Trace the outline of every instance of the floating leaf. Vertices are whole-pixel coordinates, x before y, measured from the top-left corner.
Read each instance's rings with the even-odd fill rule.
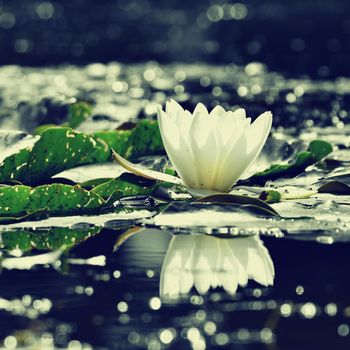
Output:
[[[156,183],[154,181],[146,180],[144,178],[128,173],[124,173],[119,177],[100,184],[94,187],[92,191],[100,196],[105,199],[107,199],[112,195],[115,200],[128,196],[147,195],[153,192],[156,187]]]
[[[73,186],[61,184],[52,184],[50,185],[45,185],[32,188],[30,187],[21,185],[0,187],[0,216],[6,217],[13,216],[23,216],[28,214],[37,212],[39,210],[46,209],[52,214],[66,214],[90,212],[99,208],[104,204],[104,201],[97,193],[88,191],[77,186]]]
[[[160,153],[163,149],[157,123],[152,121],[148,121],[144,120],[131,130],[118,130],[107,132],[100,132],[90,135],[78,132],[66,127],[55,127],[49,128],[43,131],[39,140],[30,148],[21,149],[20,151],[7,157],[0,165],[0,183],[6,183],[15,180],[27,185],[39,184],[43,183],[52,176],[68,169],[84,164],[99,163],[108,161],[112,159],[111,147],[117,150],[121,155],[133,158],[147,154]]]
[[[262,192],[259,196],[259,199],[265,201],[263,202],[270,203],[270,204],[279,202],[282,200],[286,200],[305,199],[309,198],[317,193],[317,191],[313,190],[304,190],[297,187],[283,187],[285,188],[275,189],[267,189]]]
[[[276,179],[282,177],[293,177],[299,174],[305,170],[309,166],[318,162],[332,152],[332,145],[327,142],[319,140],[315,140],[310,143],[307,151],[299,152],[293,157],[289,163],[285,164],[273,164],[267,169],[261,172],[257,173],[248,180],[249,183],[258,184],[263,184],[267,181]]]
[[[160,154],[164,153],[164,148],[157,121],[141,120],[132,131],[133,131],[131,143],[132,147],[131,158],[129,159],[134,159],[141,156],[147,155],[151,155]],[[118,151],[118,148],[114,148],[114,149]]]
[[[23,149],[16,153],[6,158],[0,165],[0,182],[7,182],[12,180],[16,180],[26,184],[33,184],[40,183],[54,175],[66,169],[71,168],[79,164],[94,162],[106,161],[110,156],[110,152],[108,148],[102,141],[96,140],[85,134],[74,131],[69,128],[51,128],[44,131],[40,139],[36,142],[32,148]]]
[[[114,178],[99,178],[95,179],[89,180],[79,184],[81,187],[87,190],[90,190],[96,187],[96,186],[104,184],[110,181],[114,180]]]
[[[32,136],[20,131],[4,130],[0,130],[0,163],[4,159],[13,154],[25,148],[32,147],[39,138],[38,136]]]
[[[128,159],[134,159],[146,155],[155,155],[164,153],[164,149],[157,121],[145,120],[141,120],[138,124],[131,123],[127,123],[120,126],[117,130],[109,131],[102,131],[93,133],[92,136],[101,139],[120,155]]]
[[[328,193],[338,195],[350,195],[350,186],[343,182],[337,181],[331,181],[322,185],[318,190],[319,193]]]
[[[263,201],[259,199],[251,197],[246,196],[242,196],[230,194],[217,194],[199,198],[196,202],[202,202],[218,204],[218,203],[227,204],[237,204],[243,206],[248,206],[262,210],[263,213],[274,216],[279,216],[279,214],[270,206]]]

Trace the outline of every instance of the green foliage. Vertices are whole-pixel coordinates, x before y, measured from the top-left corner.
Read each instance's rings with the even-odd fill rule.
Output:
[[[50,230],[40,231],[23,230],[17,231],[6,231],[2,233],[2,239],[1,248],[9,251],[15,249],[19,249],[23,251],[29,251],[34,248],[40,250],[54,250],[62,248],[70,248],[83,241],[99,233],[102,228],[96,227],[90,228],[87,230],[75,230],[68,228],[51,227]]]
[[[67,121],[59,126],[66,127],[75,128],[79,126],[82,122],[91,116],[92,112],[92,105],[84,101],[80,101],[70,105],[68,110]],[[52,124],[46,124],[38,126],[35,130],[35,134],[41,135],[44,131],[50,128],[54,127],[58,127],[58,125]]]
[[[50,185],[45,185],[32,188],[24,185],[8,186],[0,187],[0,216],[5,217],[11,216],[16,217],[25,215],[45,209],[50,213],[59,215],[66,214],[90,212],[99,208],[104,204],[104,201],[97,193],[88,191],[80,187],[61,184],[52,184]]]
[[[153,192],[156,187],[156,182],[147,180],[132,174],[124,173],[119,178],[113,179],[98,185],[93,188],[92,191],[100,196],[104,199],[108,199],[109,197],[113,195],[115,200],[128,196],[147,195]]]
[[[77,132],[69,128],[55,127],[47,129],[43,132],[40,139],[36,142],[32,148],[23,149],[16,153],[6,158],[0,165],[0,182],[5,183],[15,180],[25,184],[34,184],[41,183],[63,170],[71,168],[80,164],[106,161],[110,156],[110,151],[106,144],[83,133]]]
[[[70,104],[69,110],[67,123],[66,123],[68,127],[74,128],[78,127],[81,123],[91,116],[92,112],[92,108],[91,104],[88,103],[83,101],[80,101],[71,105]]]
[[[128,125],[128,128],[123,128],[123,126],[117,130],[96,132],[91,135],[95,138],[102,140],[111,148],[112,148],[125,158],[133,160],[139,157],[147,155],[154,155],[164,153],[164,149],[157,121],[142,120],[137,124]]]
[[[11,181],[18,181],[24,184],[29,185],[42,184],[56,174],[65,170],[79,165],[105,162],[112,159],[111,152],[111,148],[115,149],[120,155],[130,158],[135,158],[143,155],[159,153],[163,151],[163,147],[157,123],[152,121],[148,121],[144,120],[138,125],[130,130],[119,130],[100,132],[90,135],[78,132],[66,127],[51,127],[42,131],[41,138],[36,142],[32,148],[23,149],[16,153],[6,158],[0,165],[0,183],[8,183]]]
[[[159,154],[164,152],[164,148],[161,137],[157,121],[141,120],[133,130],[133,134],[131,140],[131,145],[132,149],[131,156],[131,160],[141,156]]]
[[[150,194],[154,191],[157,185],[154,181],[149,181],[131,174],[123,174],[118,178],[99,183],[90,190],[85,189],[78,185],[74,186],[62,184],[54,184],[31,187],[22,185],[8,186],[4,186],[0,187],[0,223],[7,223],[19,221],[32,218],[34,219],[42,216],[47,213],[55,215],[60,215],[79,214],[95,212],[103,208],[106,204],[106,200],[113,196],[114,201],[127,196],[145,195]]]
[[[307,150],[297,153],[293,158],[288,164],[273,164],[267,169],[261,172],[257,173],[249,179],[249,183],[262,184],[269,180],[274,180],[281,177],[293,177],[299,174],[305,170],[309,166],[314,164],[318,162],[332,152],[332,145],[326,141],[316,140],[311,142]]]
[[[260,194],[259,199],[266,202],[266,203],[270,203],[270,204],[279,202],[280,201],[282,197],[279,191],[273,190],[267,190],[265,191],[264,191]]]

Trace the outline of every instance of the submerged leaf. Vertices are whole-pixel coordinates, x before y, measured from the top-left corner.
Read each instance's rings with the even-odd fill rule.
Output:
[[[100,227],[93,227],[86,230],[77,230],[66,228],[53,227],[48,230],[32,231],[30,229],[26,230],[22,230],[6,231],[1,233],[3,249],[8,250],[19,249],[23,251],[29,251],[34,248],[40,250],[54,250],[62,248],[70,248],[87,239],[99,233],[101,229]]]
[[[0,216],[0,224],[6,224],[19,223],[25,221],[33,221],[42,220],[48,217],[48,211],[45,207],[45,209],[39,209],[33,212],[19,216]]]
[[[67,124],[68,127],[75,128],[78,126],[84,121],[91,116],[92,112],[92,105],[84,101],[80,101],[70,105],[69,110]]]
[[[92,112],[92,106],[90,103],[83,101],[79,101],[74,103],[69,106],[68,111],[67,121],[61,125],[51,124],[46,124],[38,126],[35,130],[35,134],[41,135],[44,131],[50,128],[59,126],[66,127],[74,128],[78,127],[81,123],[91,116]]]

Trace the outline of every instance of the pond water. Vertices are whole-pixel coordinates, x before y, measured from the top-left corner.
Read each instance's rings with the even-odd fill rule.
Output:
[[[40,261],[28,270],[4,269],[1,276],[0,323],[0,335],[4,342],[5,349],[19,348],[42,349],[60,348],[77,349],[145,349],[192,349],[216,348],[259,349],[271,348],[296,349],[311,349],[316,343],[318,348],[325,349],[335,345],[337,349],[347,349],[349,342],[349,327],[350,307],[348,295],[350,284],[347,274],[350,261],[348,246],[343,244],[323,245],[317,243],[271,238],[262,239],[274,266],[275,276],[273,286],[265,287],[251,279],[245,287],[239,287],[235,295],[227,294],[222,288],[214,289],[202,296],[195,289],[178,297],[160,299],[159,289],[162,264],[171,238],[169,231],[147,230],[132,237],[113,253],[113,248],[121,232],[104,229],[100,233],[49,264],[41,265]],[[176,276],[171,275],[169,283],[177,284]],[[233,243],[248,238],[232,238]],[[223,238],[211,238],[215,240],[226,240]],[[231,284],[236,279],[232,275]],[[211,278],[208,272],[205,278]]]
[[[1,349],[229,349],[348,349],[350,344],[349,251],[349,194],[320,193],[316,196],[272,204],[283,218],[261,217],[233,206],[191,204],[178,202],[161,212],[156,204],[143,197],[125,204],[125,211],[99,215],[49,218],[0,226],[1,255],[0,294],[0,331]],[[348,166],[350,161],[348,120],[349,80],[345,78],[335,80],[287,79],[283,75],[268,71],[264,65],[255,62],[244,66],[181,65],[177,64],[164,66],[153,63],[134,65],[113,64],[94,64],[84,67],[66,66],[41,69],[10,66],[0,68],[1,128],[32,134],[37,126],[46,123],[60,124],[66,119],[68,106],[77,99],[91,102],[94,106],[93,115],[79,126],[78,130],[86,132],[113,129],[125,122],[154,117],[157,104],[163,104],[167,98],[174,98],[190,109],[200,100],[211,107],[219,103],[225,107],[242,106],[254,117],[267,109],[274,113],[274,129],[260,164],[282,159],[287,160],[306,143],[318,137],[331,143],[336,147],[322,169],[314,166],[297,178],[276,180],[274,186],[319,184],[325,179],[339,179],[345,184],[349,184]],[[80,182],[114,173],[117,165],[105,164],[67,170],[59,176]],[[2,152],[14,152],[24,134],[4,132]],[[29,136],[24,142],[36,141]]]

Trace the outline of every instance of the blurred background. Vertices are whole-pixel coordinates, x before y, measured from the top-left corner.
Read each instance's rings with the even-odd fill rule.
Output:
[[[178,61],[183,62],[202,62],[220,64],[232,63],[244,65],[253,61],[259,61],[266,64],[269,69],[280,72],[289,77],[300,77],[306,74],[315,79],[321,79],[346,76],[350,68],[349,52],[350,48],[350,5],[348,0],[243,0],[239,2],[223,0],[129,0],[58,0],[54,1],[14,0],[0,0],[0,65],[11,64],[38,66],[66,63],[79,64],[116,61],[131,63],[153,60],[162,63]]]

